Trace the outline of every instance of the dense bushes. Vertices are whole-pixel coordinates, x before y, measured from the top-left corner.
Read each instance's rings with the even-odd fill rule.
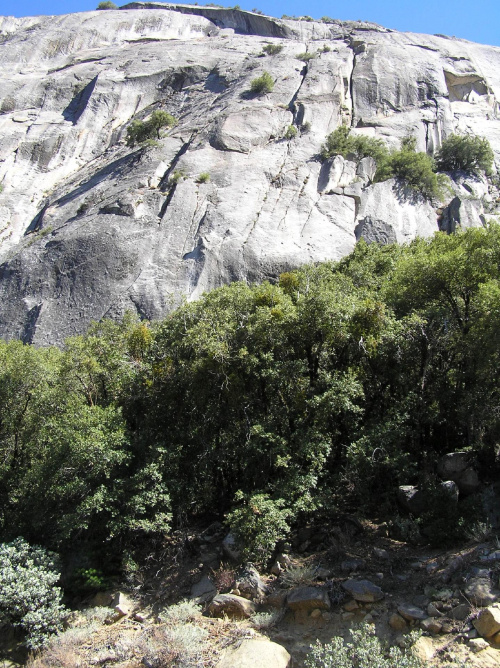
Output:
[[[160,110],[155,110],[147,121],[133,120],[127,129],[127,135],[126,144],[130,147],[153,140],[161,138],[160,129],[172,127],[178,122],[173,116],[167,112]]]
[[[336,264],[324,264],[282,274],[278,284],[247,285],[238,282],[206,294],[197,302],[186,304],[152,327],[128,317],[123,323],[105,322],[67,342],[65,350],[36,349],[18,342],[0,343],[0,401],[4,409],[0,426],[0,540],[11,540],[20,534],[30,541],[61,548],[82,541],[108,546],[134,543],[198,516],[220,512],[256,559],[264,559],[297,519],[341,509],[393,514],[397,485],[432,483],[435,458],[452,450],[467,448],[487,475],[495,476],[495,449],[500,437],[498,366],[500,362],[500,229],[495,226],[415,241],[407,247],[358,244],[354,252]]]
[[[59,579],[58,566],[54,555],[39,547],[31,546],[20,538],[9,544],[0,544],[0,623],[7,623],[20,628],[26,633],[26,643],[29,648],[36,649],[44,645],[51,634],[61,629],[65,611],[61,603],[62,591],[55,585]]]
[[[487,139],[474,136],[463,136],[452,134],[443,142],[437,156],[437,166],[440,171],[448,171],[461,170],[474,173],[484,171],[487,175],[491,172],[494,156],[490,145]]]
[[[359,628],[351,631],[352,641],[345,643],[341,637],[333,637],[330,643],[323,645],[318,641],[313,645],[305,663],[306,668],[421,668],[422,663],[410,649],[405,650],[397,647],[385,645],[378,639],[370,625],[366,624]],[[416,633],[408,641],[416,641]]]
[[[442,192],[443,181],[434,171],[434,161],[428,154],[416,151],[416,140],[412,137],[407,137],[402,141],[400,150],[393,152],[382,161],[375,176],[375,181],[382,181],[392,177],[398,178],[404,181],[408,187],[418,192],[423,196],[430,199],[441,196]]]

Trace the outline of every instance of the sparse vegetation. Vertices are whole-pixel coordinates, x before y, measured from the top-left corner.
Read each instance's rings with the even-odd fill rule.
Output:
[[[209,182],[210,180],[210,173],[208,172],[201,172],[196,180],[198,184],[205,184]]]
[[[477,136],[452,134],[448,138],[444,140],[436,158],[437,167],[441,171],[450,171],[460,170],[471,173],[485,172],[487,174],[491,174],[492,170],[494,155],[488,140]]]
[[[176,185],[183,180],[187,179],[187,175],[184,169],[175,169],[169,178],[169,185]]]
[[[283,48],[284,47],[280,44],[267,44],[262,48],[263,52],[270,56],[275,55],[276,55],[282,52]]]
[[[299,60],[306,62],[306,63],[315,58],[317,54],[312,52],[302,52],[298,54],[297,53],[296,58]]]
[[[289,125],[285,133],[284,138],[288,140],[292,140],[293,139],[297,136],[298,132],[296,127],[292,125]]]
[[[252,80],[250,87],[251,93],[258,95],[263,95],[272,92],[274,88],[274,83],[273,79],[267,71],[263,71],[262,75]]]
[[[157,139],[161,139],[161,130],[164,128],[170,128],[176,125],[177,121],[172,115],[167,112],[160,110],[155,110],[146,121],[133,120],[127,128],[127,137],[126,142],[128,147],[133,147],[137,144],[143,144],[151,140]]]

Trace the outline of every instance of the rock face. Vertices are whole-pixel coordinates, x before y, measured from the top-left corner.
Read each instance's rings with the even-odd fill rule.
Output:
[[[121,9],[52,17],[0,18],[0,336],[43,344],[62,342],[66,336],[86,330],[91,320],[119,316],[130,309],[149,319],[161,317],[184,296],[192,300],[205,291],[237,279],[252,281],[276,277],[280,272],[307,262],[338,259],[352,250],[357,240],[401,242],[436,231],[479,226],[495,216],[499,192],[484,179],[453,174],[452,189],[438,210],[393,180],[373,185],[374,164],[335,157],[323,166],[317,157],[326,136],[342,123],[350,124],[353,132],[381,138],[391,147],[411,131],[417,138],[419,150],[435,151],[451,132],[470,132],[487,137],[500,161],[500,49],[448,38],[390,31],[373,24],[333,21],[329,23],[280,20],[239,10],[153,3],[134,3]],[[153,147],[131,148],[125,145],[126,127],[132,119],[145,120],[155,109],[166,109],[179,123]],[[250,82],[267,70],[275,83],[273,92],[260,96],[249,95]],[[268,42],[284,47],[278,55],[264,57],[261,50]],[[302,51],[317,53],[306,65],[295,57]],[[284,138],[290,124],[298,130],[296,138]],[[209,181],[197,178],[206,171]]]

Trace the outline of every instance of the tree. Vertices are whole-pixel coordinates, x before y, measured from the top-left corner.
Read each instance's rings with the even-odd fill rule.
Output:
[[[264,71],[261,76],[256,78],[252,80],[250,87],[251,92],[255,94],[260,95],[266,94],[272,92],[274,88],[274,83],[273,79],[270,74],[266,71]]]
[[[472,173],[477,173],[482,171],[489,175],[492,170],[494,155],[488,140],[484,138],[469,135],[463,136],[451,134],[443,143],[436,157],[437,166],[440,171],[450,171],[461,170]]]
[[[97,10],[107,10],[118,9],[117,5],[113,2],[110,0],[104,0],[98,4]]]
[[[178,121],[170,114],[162,110],[155,110],[146,121],[133,120],[127,129],[127,137],[126,142],[128,147],[133,147],[137,144],[141,144],[152,140],[161,138],[160,130],[165,127],[169,128],[175,126]]]

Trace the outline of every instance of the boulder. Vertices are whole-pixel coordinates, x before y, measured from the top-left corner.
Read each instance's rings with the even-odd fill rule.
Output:
[[[447,454],[440,458],[437,464],[437,471],[439,476],[444,480],[449,480],[456,481],[460,476],[460,474],[468,468],[470,455],[465,452],[453,452]]]
[[[376,161],[371,157],[367,156],[360,161],[357,167],[356,174],[364,183],[371,183],[375,175],[377,168]]]
[[[473,620],[473,624],[480,635],[485,638],[490,638],[500,631],[500,608],[491,606],[481,611],[476,619]]]
[[[397,609],[398,613],[405,619],[408,621],[423,620],[427,618],[427,614],[421,609],[411,604],[400,604]]]
[[[424,512],[427,507],[427,498],[425,493],[415,486],[404,485],[399,487],[397,497],[400,504],[403,508],[414,515],[418,515]]]
[[[127,596],[121,592],[115,593],[115,595],[111,604],[117,616],[120,618],[129,614],[133,608],[133,604]]]
[[[271,641],[259,638],[252,639],[244,639],[240,645],[227,649],[217,668],[288,668],[291,664],[291,657],[284,647]]]
[[[460,492],[463,496],[469,495],[473,493],[479,488],[480,484],[479,477],[475,469],[471,467],[467,467],[460,475],[456,481]]]
[[[498,600],[498,596],[493,589],[492,581],[488,578],[484,578],[478,577],[476,578],[471,578],[468,582],[464,592],[468,600],[470,600],[473,604],[483,606],[490,605]]]
[[[461,621],[465,621],[471,612],[471,608],[469,604],[463,603],[456,606],[449,611],[448,616],[455,620]]]
[[[381,588],[368,580],[348,580],[342,583],[342,587],[356,600],[360,602],[367,602],[369,603],[378,601],[384,598],[384,594]]]
[[[479,638],[475,639],[470,639],[467,644],[474,653],[477,653],[486,649],[489,647],[489,643],[485,640],[482,638]]]
[[[430,617],[420,621],[420,625],[423,630],[428,632],[434,634],[440,633],[442,629],[442,624],[434,618]]]
[[[190,593],[190,599],[196,599],[197,602],[202,603],[209,601],[217,594],[217,589],[212,581],[209,577],[205,575],[196,583],[192,585]]]
[[[246,564],[236,577],[236,587],[240,592],[241,596],[254,600],[261,601],[267,593],[267,587],[261,578],[255,567],[251,564]]]
[[[432,641],[428,638],[424,637],[420,637],[415,644],[411,648],[413,653],[424,663],[430,661],[434,657],[435,651]]]
[[[246,619],[252,616],[256,611],[256,605],[247,599],[233,594],[218,594],[211,602],[208,609],[209,614],[214,617],[221,617],[226,616],[232,619]]]
[[[398,632],[405,631],[408,627],[406,620],[397,613],[393,613],[390,617],[388,621],[389,624],[392,629]]]
[[[287,596],[287,604],[289,608],[295,611],[306,611],[314,609],[329,610],[331,605],[327,590],[322,587],[305,586],[292,589]]]
[[[236,539],[232,533],[228,533],[225,537],[222,542],[222,547],[224,554],[232,560],[237,561],[240,559],[241,553],[237,545]]]

